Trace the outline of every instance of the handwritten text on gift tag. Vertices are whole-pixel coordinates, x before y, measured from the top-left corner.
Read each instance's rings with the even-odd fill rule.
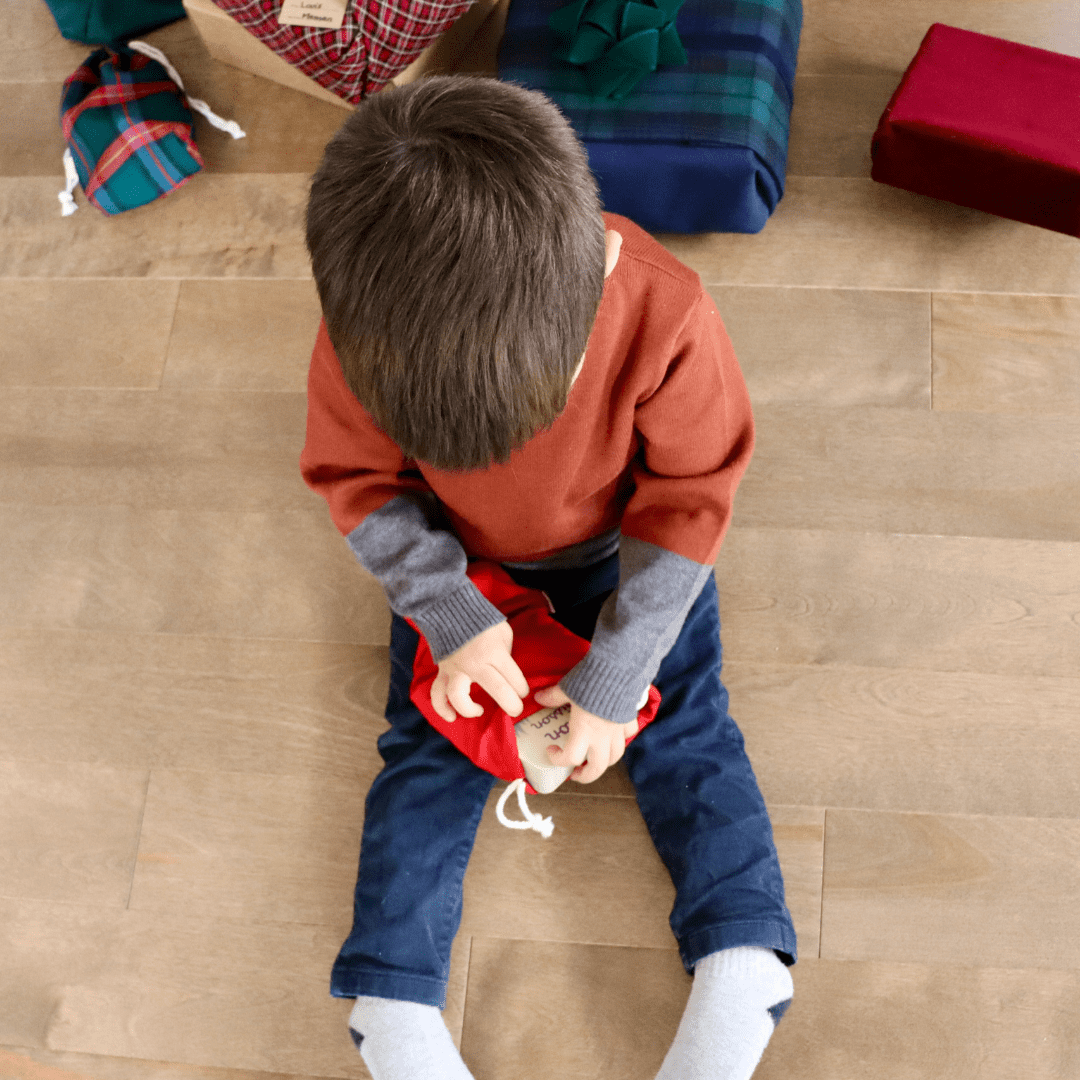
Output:
[[[279,24],[330,29],[341,29],[349,0],[284,0],[278,18]]]

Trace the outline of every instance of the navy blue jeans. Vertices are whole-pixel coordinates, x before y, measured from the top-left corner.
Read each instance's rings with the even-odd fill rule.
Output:
[[[710,575],[654,681],[663,698],[656,719],[627,745],[624,759],[644,821],[676,888],[676,897],[669,921],[686,971],[692,975],[696,961],[720,949],[749,944],[773,948],[787,965],[796,962],[796,941],[766,808],[744,748],[742,735],[728,713],[728,694],[720,679],[721,655],[717,591]],[[396,615],[391,630],[391,677],[386,717],[392,726],[376,742],[385,764],[368,792],[352,929],[332,968],[331,993],[337,997],[378,996],[445,1007],[451,948],[461,917],[463,879],[483,810],[495,781],[429,724],[408,698],[418,635]],[[510,571],[519,584],[547,591],[560,622],[590,639],[601,604],[618,582],[618,555],[592,567],[574,571]]]

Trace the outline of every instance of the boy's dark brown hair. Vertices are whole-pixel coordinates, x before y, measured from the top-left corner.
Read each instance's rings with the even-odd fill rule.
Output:
[[[408,457],[445,470],[470,470],[508,461],[510,452],[553,422],[565,407],[573,373],[585,349],[603,291],[605,234],[598,192],[583,148],[558,108],[542,94],[486,77],[435,76],[377,93],[358,106],[329,144],[312,184],[307,213],[307,242],[328,333],[352,393]]]

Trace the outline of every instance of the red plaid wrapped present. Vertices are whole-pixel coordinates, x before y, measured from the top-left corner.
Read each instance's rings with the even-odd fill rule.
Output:
[[[1080,59],[941,24],[932,25],[881,118],[872,143],[873,179],[904,189],[1075,236],[1080,236]]]
[[[341,29],[335,30],[284,25],[277,22],[282,0],[212,0],[219,7],[282,58],[332,92],[354,105],[386,85],[472,6],[474,0],[350,0]]]

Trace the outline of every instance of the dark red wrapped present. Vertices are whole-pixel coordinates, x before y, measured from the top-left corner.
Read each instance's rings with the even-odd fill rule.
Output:
[[[872,179],[908,190],[1075,236],[1080,236],[1080,59],[937,23],[932,25],[879,122],[872,144]]]

